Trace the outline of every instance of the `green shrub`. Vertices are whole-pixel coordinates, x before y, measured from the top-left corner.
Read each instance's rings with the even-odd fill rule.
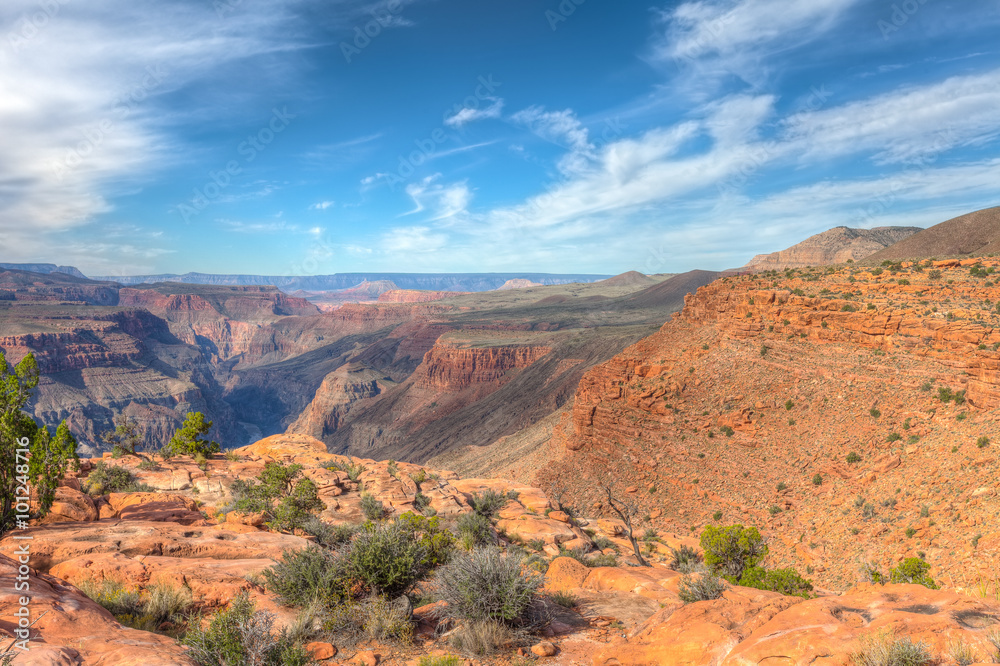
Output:
[[[490,518],[497,514],[509,500],[507,495],[491,489],[487,489],[481,492],[473,494],[470,501],[471,506],[477,514]]]
[[[314,513],[325,509],[325,504],[318,498],[318,489],[311,479],[302,479],[297,482],[290,495],[283,497],[278,503],[273,513],[273,518],[269,524],[272,529],[289,532],[302,527],[306,520],[315,517]]]
[[[794,408],[794,402],[790,399],[788,399],[784,405],[787,412]]]
[[[117,580],[105,579],[99,582],[89,579],[80,583],[79,587],[82,592],[111,613],[117,621],[126,626],[143,631],[156,632],[166,622],[177,623],[185,621],[193,605],[191,590],[185,587],[177,587],[162,583],[151,586],[142,593],[137,589],[128,587]]]
[[[678,595],[681,601],[686,604],[700,601],[711,600],[721,597],[725,589],[725,585],[720,578],[709,572],[687,573],[682,576],[678,588]]]
[[[735,431],[729,426],[724,426],[719,429],[725,434],[726,437],[732,437],[735,433]]]
[[[462,666],[464,660],[457,656],[449,655],[447,656],[425,656],[420,659],[417,666]]]
[[[893,432],[888,435],[887,440],[888,443],[892,443],[901,440],[902,436],[897,432]]]
[[[878,419],[881,415],[881,411],[874,407],[869,410],[869,412],[872,417]]]
[[[361,492],[360,505],[361,511],[366,520],[371,521],[379,521],[385,517],[386,511],[384,504],[370,493]]]
[[[756,527],[745,528],[740,524],[722,527],[707,526],[700,537],[700,544],[703,551],[705,564],[714,572],[732,580],[738,580],[746,568],[760,564],[767,556],[768,548]]]
[[[98,462],[88,475],[84,483],[84,488],[89,494],[96,495],[114,493],[143,492],[151,492],[155,490],[146,484],[138,482],[137,478],[133,472],[127,468],[114,465],[107,465],[103,462]]]
[[[224,512],[263,513],[271,528],[281,531],[290,531],[302,527],[317,511],[321,511],[325,506],[318,496],[318,489],[312,481],[301,477],[303,466],[296,464],[290,465],[269,461],[256,479],[245,480],[237,479],[230,486],[231,502],[224,508]]]
[[[182,425],[173,435],[167,446],[172,452],[178,455],[188,455],[193,457],[197,455],[210,456],[220,451],[220,446],[217,442],[204,438],[213,427],[213,422],[205,420],[204,414],[197,412],[189,412]]]
[[[496,536],[489,518],[479,513],[468,513],[459,516],[456,526],[458,538],[468,550],[484,545],[496,543]]]
[[[800,576],[794,568],[767,570],[759,566],[752,566],[745,570],[739,581],[740,586],[777,592],[789,596],[798,596],[808,599],[813,588],[812,583]]]
[[[782,509],[776,505],[772,505],[768,510],[771,516],[772,515],[773,516],[778,514],[782,512]]]
[[[990,439],[986,436],[981,436],[977,441],[977,448],[984,448],[990,444]]]
[[[447,562],[453,553],[455,540],[452,534],[441,526],[440,520],[437,516],[427,517],[410,512],[406,512],[396,520],[397,526],[409,534],[410,538],[419,543],[425,550],[426,554],[425,558],[427,567],[434,568]]]
[[[320,518],[314,515],[311,515],[303,521],[300,528],[308,534],[316,537],[318,544],[328,548],[333,548],[342,544],[349,542],[358,529],[352,525],[331,525],[322,521]]]
[[[852,464],[857,463],[861,461],[861,456],[857,453],[852,451],[848,455],[846,459],[847,463]]]
[[[421,513],[423,513],[431,506],[431,498],[418,491],[414,497],[414,508]]]
[[[551,600],[558,605],[567,608],[574,608],[577,604],[576,598],[569,592],[560,590],[550,595]]]
[[[890,570],[890,583],[909,583],[922,585],[931,589],[938,589],[939,587],[927,574],[930,568],[929,564],[921,558],[917,557],[912,557],[904,560],[896,567]]]
[[[437,526],[437,518],[426,519],[408,512],[405,516],[414,517],[390,522],[366,522],[344,553],[345,563],[349,577],[362,583],[373,592],[395,598],[410,591],[414,585],[428,574],[436,564],[447,559],[450,554],[450,539]],[[427,526],[428,533],[417,533],[414,524]],[[413,519],[427,521],[426,523],[414,523]]]
[[[493,545],[456,555],[451,562],[438,570],[436,580],[440,598],[447,602],[446,615],[454,619],[469,622],[482,622],[489,621],[507,624],[519,624],[527,622],[530,608],[544,580],[544,576],[522,567],[520,558],[503,552]]]
[[[281,560],[273,567],[262,572],[266,589],[277,596],[282,603],[288,606],[305,606],[315,601],[326,603],[347,596],[350,584],[343,560],[329,551],[317,546],[311,546],[297,551],[287,550],[283,552]]]
[[[182,642],[190,648],[190,656],[201,666],[234,666],[238,664],[253,664],[257,666],[303,666],[312,663],[312,659],[302,647],[294,642],[287,632],[274,633],[273,628],[275,618],[273,614],[257,609],[244,590],[232,601],[227,609],[219,612],[213,617],[207,629],[202,629],[199,623],[195,623]]]
[[[820,473],[816,473],[812,479],[812,483],[816,486],[820,486],[823,482],[823,478]]]
[[[907,538],[911,538],[916,534],[916,530],[912,527],[908,527],[905,532]]]

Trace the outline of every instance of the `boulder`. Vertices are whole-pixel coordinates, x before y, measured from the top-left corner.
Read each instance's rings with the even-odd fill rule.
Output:
[[[40,520],[40,524],[93,521],[98,519],[99,513],[92,499],[87,495],[76,489],[66,486],[61,486],[56,489],[54,502],[48,514]]]
[[[31,593],[30,613],[34,624],[31,631],[38,636],[32,639],[29,651],[18,654],[12,663],[20,665],[55,665],[100,664],[104,666],[195,666],[195,662],[186,656],[186,650],[171,638],[122,626],[104,609],[73,587],[54,577],[32,571],[27,580]],[[0,617],[13,618],[18,610],[20,593],[15,591],[18,574],[18,563],[0,555]]]

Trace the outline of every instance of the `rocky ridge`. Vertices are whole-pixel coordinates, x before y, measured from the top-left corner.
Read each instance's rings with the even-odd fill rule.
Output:
[[[600,496],[591,490],[604,477],[629,490],[652,528],[695,532],[716,521],[758,524],[770,538],[777,563],[806,571],[823,587],[843,590],[853,585],[866,561],[887,569],[904,557],[923,554],[946,584],[969,591],[994,578],[1000,555],[998,488],[1000,432],[997,428],[1000,322],[995,304],[1000,294],[988,271],[1000,267],[998,260],[984,258],[870,269],[846,266],[725,278],[688,295],[684,310],[655,334],[585,374],[571,410],[556,429],[552,444],[566,449],[537,479],[541,487],[569,489],[577,506],[600,508]]]
[[[813,236],[785,250],[756,256],[742,269],[751,271],[819,266],[862,260],[923,230],[917,227],[878,227],[870,229],[857,229],[845,227],[836,227]]]

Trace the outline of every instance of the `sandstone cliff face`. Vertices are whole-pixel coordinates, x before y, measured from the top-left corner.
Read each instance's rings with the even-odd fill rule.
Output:
[[[971,268],[986,271],[1000,263],[986,258],[874,273],[862,269],[818,270],[789,277],[763,274],[718,280],[687,297],[684,310],[655,334],[586,373],[579,386],[572,411],[557,428],[555,440],[569,452],[537,478],[544,488],[574,479],[575,501],[587,506],[601,498],[587,487],[606,477],[631,488],[650,488],[633,496],[654,526],[698,528],[719,512],[725,521],[757,524],[772,535],[772,551],[783,564],[813,568],[822,585],[843,587],[863,559],[889,565],[908,553],[925,552],[938,574],[962,586],[999,564],[997,551],[969,548],[970,539],[981,532],[978,544],[1000,542],[990,516],[996,505],[995,475],[1000,474],[996,453],[1000,324],[994,305],[1000,293],[988,276],[970,277]],[[847,463],[850,452],[859,454],[860,462]]]
[[[744,268],[751,270],[760,270],[796,268],[844,263],[849,260],[859,261],[920,231],[918,227],[880,227],[872,229],[853,229],[845,227],[838,227],[813,236],[806,240],[785,250],[754,257]]]
[[[439,344],[427,352],[421,365],[415,373],[415,383],[418,388],[445,391],[461,391],[476,385],[494,385],[502,383],[510,372],[527,367],[552,350],[547,347],[534,347],[524,346],[510,347],[464,348]]]

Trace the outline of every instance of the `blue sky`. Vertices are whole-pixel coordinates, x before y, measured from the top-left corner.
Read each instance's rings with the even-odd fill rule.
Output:
[[[1000,47],[1000,5],[994,2],[819,0],[699,0],[652,3],[599,0],[88,0],[5,0],[0,10],[0,125],[5,129],[0,158],[0,245],[4,261],[46,261],[75,265],[91,275],[200,271],[290,275],[358,271],[426,271],[667,272],[741,265],[756,253],[780,249],[833,226],[928,225],[1000,202]]]

